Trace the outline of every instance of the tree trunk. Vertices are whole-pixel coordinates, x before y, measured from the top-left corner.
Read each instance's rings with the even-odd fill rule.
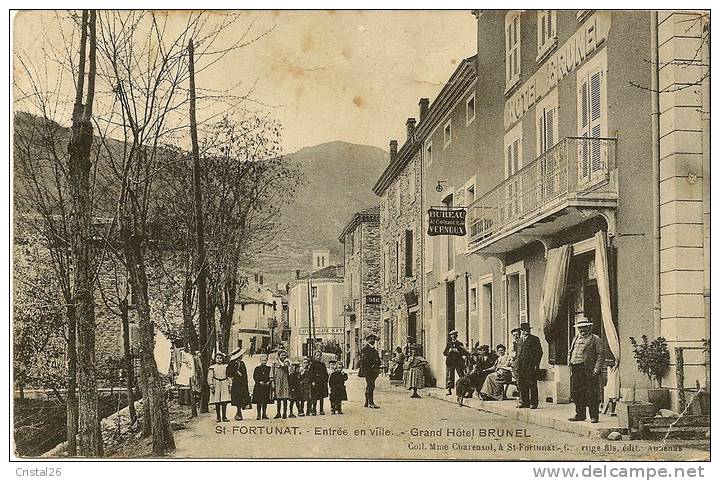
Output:
[[[93,139],[93,127],[90,119],[94,85],[95,65],[95,12],[90,12],[90,18],[88,22],[88,12],[84,10],[82,23],[81,56],[82,62],[79,78],[84,77],[84,56],[88,25],[90,32],[90,68],[88,76],[88,91],[85,105],[81,105],[83,83],[79,81],[73,115],[72,134],[68,148],[68,182],[72,200],[72,213],[70,217],[71,233],[71,249],[74,267],[75,309],[77,324],[78,375],[79,392],[78,411],[79,437],[79,455],[86,457],[96,457],[102,454],[102,439],[99,435],[98,401],[95,350],[94,278],[93,254],[91,242],[92,236],[92,209],[90,193],[90,175],[92,164],[90,155]]]
[[[68,374],[66,402],[67,451],[69,456],[77,456],[78,415],[77,382],[77,362],[76,339],[76,316],[74,308],[74,300],[70,300],[66,309],[68,331],[67,350],[67,376]]]
[[[199,144],[197,131],[195,79],[194,64],[194,48],[193,41],[191,38],[188,45],[189,63],[189,106],[190,128],[193,157],[193,185],[196,231],[198,304],[201,356],[203,371],[203,379],[207,378],[207,370],[210,364],[210,353],[212,348],[207,341],[207,331],[208,325],[206,316],[207,302],[207,291],[206,260],[204,240],[204,221],[201,186],[201,167],[199,157]],[[201,412],[208,412],[209,388],[203,384],[203,391]]]
[[[125,253],[129,276],[136,302],[136,307],[138,314],[139,338],[139,352],[145,376],[144,418],[149,418],[153,439],[153,456],[162,456],[175,449],[175,444],[168,410],[164,395],[164,386],[155,361],[154,352],[154,327],[150,317],[150,310],[148,302],[148,291],[146,271],[142,254],[141,237],[137,235],[129,236],[129,230],[126,223],[122,228]],[[121,213],[120,218],[126,220],[127,213]]]
[[[190,278],[186,278],[183,293],[183,303],[182,307],[183,313],[183,324],[185,344],[186,350],[194,356],[198,349],[198,336],[193,322],[192,309],[193,285]],[[189,397],[188,401],[191,406],[191,417],[197,417],[198,413],[193,390],[192,385],[188,392]]]
[[[129,424],[131,425],[135,422],[137,415],[134,404],[134,395],[133,391],[134,385],[134,378],[133,361],[130,340],[129,316],[127,299],[123,299],[120,303],[120,309],[123,334],[123,344],[124,364],[126,372],[126,393],[129,412]]]

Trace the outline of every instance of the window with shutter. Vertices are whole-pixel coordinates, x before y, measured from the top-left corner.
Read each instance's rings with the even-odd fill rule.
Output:
[[[537,10],[537,45],[538,49],[536,61],[541,62],[547,58],[548,53],[552,51],[557,44],[556,25],[556,11],[552,10]]]
[[[553,198],[556,193],[556,189],[560,184],[557,170],[558,164],[555,154],[552,149],[557,142],[558,134],[558,121],[557,117],[558,109],[558,93],[556,88],[539,103],[536,110],[537,124],[537,141],[536,145],[539,158],[539,171],[542,177],[536,190],[536,194],[543,200]]]
[[[505,135],[506,163],[506,178],[512,178],[522,166],[522,123],[520,122]],[[515,218],[518,214],[520,210],[520,200],[519,195],[521,191],[520,178],[515,178],[506,183],[506,197],[501,217],[507,220]]]
[[[413,260],[414,252],[413,244],[414,240],[414,235],[413,230],[405,230],[405,277],[413,277],[414,258]]]
[[[506,55],[506,91],[512,89],[520,80],[520,12],[515,11],[507,14],[505,23],[506,39],[506,47],[505,51]]]
[[[527,278],[525,268],[518,273],[518,288],[519,310],[519,322],[521,323],[528,322],[528,315],[527,282]]]
[[[606,97],[604,75],[604,56],[600,56],[598,61],[592,63],[578,72],[578,137],[591,139],[605,137],[607,129],[605,107]],[[594,180],[605,173],[606,155],[602,141],[584,140],[578,144],[578,184],[583,185]]]

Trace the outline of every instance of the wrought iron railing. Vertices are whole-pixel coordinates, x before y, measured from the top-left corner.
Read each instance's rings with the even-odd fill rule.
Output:
[[[611,173],[615,167],[615,152],[617,139],[589,137],[566,137],[541,155],[468,206],[468,223],[471,243],[475,244],[485,241],[502,232],[514,224],[537,216],[563,198],[570,194],[605,191],[614,192],[616,188],[608,182]]]

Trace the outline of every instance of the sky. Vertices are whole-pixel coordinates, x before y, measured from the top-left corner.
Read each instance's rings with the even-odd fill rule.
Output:
[[[255,42],[224,57],[222,61],[199,73],[196,82],[202,88],[222,90],[233,88],[235,92],[244,93],[252,88],[251,101],[244,103],[245,108],[269,112],[283,124],[283,147],[288,154],[304,147],[337,140],[380,147],[386,150],[390,139],[404,140],[406,118],[418,116],[418,101],[422,97],[434,98],[462,59],[474,55],[476,48],[476,20],[469,10],[450,11],[245,11],[232,29],[226,30],[216,42],[218,46],[230,45],[249,28],[248,38],[262,37]],[[60,28],[72,30],[72,25],[62,20],[59,25],[54,12],[25,12],[16,17],[13,37],[15,51],[42,63],[44,42],[61,42]],[[179,24],[188,17],[185,11],[167,13]],[[211,21],[220,20],[223,14],[219,12],[212,16]]]

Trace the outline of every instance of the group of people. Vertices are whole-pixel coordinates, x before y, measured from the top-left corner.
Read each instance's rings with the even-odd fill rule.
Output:
[[[538,393],[539,368],[543,353],[540,339],[532,334],[529,323],[521,323],[519,328],[512,329],[513,343],[510,351],[502,344],[497,345],[493,353],[488,345],[478,345],[469,353],[458,337],[458,331],[454,330],[449,333],[449,339],[445,351],[448,395],[452,395],[452,390],[455,386],[459,402],[474,391],[485,401],[503,400],[505,387],[509,384],[516,384],[519,392],[518,408],[537,409],[539,404]],[[579,317],[574,324],[577,332],[571,344],[568,355],[571,377],[571,396],[577,412],[569,421],[585,421],[588,413],[592,423],[599,423],[600,385],[601,374],[604,364],[603,342],[592,330],[593,323],[585,317]],[[457,385],[455,381],[456,373],[458,377]]]
[[[295,408],[297,407],[297,416],[324,415],[324,400],[330,398],[331,414],[342,414],[342,401],[347,400],[346,382],[348,378],[340,362],[336,363],[332,373],[328,373],[328,369],[322,359],[322,352],[316,351],[312,360],[305,358],[299,363],[292,363],[286,351],[279,351],[277,360],[269,365],[267,354],[260,354],[260,364],[254,369],[252,377],[254,382],[252,394],[249,389],[249,377],[243,360],[244,350],[237,349],[231,353],[227,362],[225,354],[219,351],[215,357],[215,362],[208,370],[207,380],[210,390],[209,404],[215,406],[216,422],[228,422],[226,408],[230,404],[236,407],[235,421],[243,420],[242,410],[251,408],[254,403],[256,407],[256,419],[268,419],[266,407],[274,402],[276,406],[275,419],[295,418]]]
[[[459,399],[475,391],[483,400],[494,401],[503,399],[505,386],[514,382],[517,386],[520,398],[519,408],[536,409],[539,405],[537,384],[540,364],[543,353],[539,338],[532,334],[529,323],[522,323],[519,328],[512,329],[513,343],[511,351],[504,344],[498,344],[493,352],[488,345],[478,345],[469,353],[462,342],[458,340],[458,331],[454,330],[450,332],[448,342],[444,351],[446,359],[447,385],[448,395],[451,395],[454,386]],[[456,373],[459,379],[456,386],[455,379]]]

